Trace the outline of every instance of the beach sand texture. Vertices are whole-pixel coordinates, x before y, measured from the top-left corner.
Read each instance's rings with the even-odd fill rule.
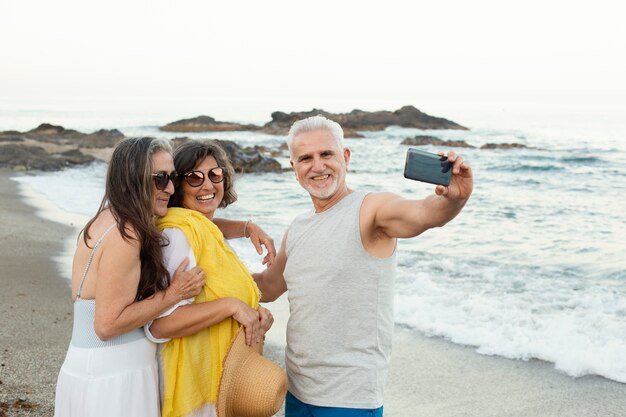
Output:
[[[35,215],[35,210],[21,201],[17,192],[17,183],[9,179],[14,173],[0,170],[0,416],[53,416],[54,394],[57,375],[65,355],[70,338],[72,322],[72,307],[68,277],[61,277],[53,257],[59,254],[70,234],[75,233],[74,228],[43,220]]]
[[[521,361],[478,355],[472,348],[455,345],[441,339],[420,337],[404,329],[396,328],[391,368],[385,396],[385,417],[428,417],[494,416],[547,417],[555,416],[590,417],[626,417],[626,384],[592,376],[573,378],[556,371],[550,363],[539,361]],[[76,228],[44,220],[36,216],[34,209],[20,201],[17,191],[17,184],[9,179],[15,173],[0,169],[0,416],[53,416],[56,379],[71,336],[72,310],[68,277],[63,276],[53,258],[63,250],[67,239],[76,237]],[[266,347],[267,356],[282,363],[282,347],[270,342]],[[283,339],[279,334],[271,339]],[[272,332],[284,331],[276,327]]]

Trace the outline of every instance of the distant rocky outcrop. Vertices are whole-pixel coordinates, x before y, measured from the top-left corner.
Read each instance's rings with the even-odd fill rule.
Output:
[[[16,170],[34,170],[53,171],[68,167],[90,163],[96,159],[92,156],[83,154],[77,149],[73,149],[62,152],[48,152],[44,148],[39,146],[10,143],[12,144],[0,145],[0,167],[10,167]]]
[[[126,136],[117,129],[102,129],[89,134],[47,123],[43,123],[36,128],[26,132],[10,131],[0,132],[0,167],[28,170],[32,169],[53,170],[75,165],[89,163],[95,159],[108,160],[113,147]],[[369,112],[354,110],[349,113],[330,113],[323,110],[314,109],[308,112],[273,112],[271,121],[262,126],[219,121],[209,116],[203,116],[175,121],[159,128],[163,131],[182,132],[235,131],[262,131],[270,134],[285,135],[296,120],[320,114],[341,124],[346,137],[363,137],[357,131],[379,131],[391,126],[425,129],[454,129],[467,130],[467,128],[449,120],[428,115],[411,106],[405,106],[398,110]],[[282,172],[281,164],[271,157],[281,155],[284,151],[280,149],[268,149],[260,147],[241,147],[233,141],[219,141],[228,152],[235,168],[239,172]],[[426,139],[419,136],[411,139],[413,145],[428,144],[453,147],[472,147],[462,141],[446,141],[433,137]],[[188,139],[180,138],[172,140],[174,142]]]
[[[84,153],[80,149],[95,148],[103,149],[112,147],[120,140],[124,138],[123,134],[116,130],[102,130],[89,134],[46,123],[43,123],[36,128],[26,132],[10,131],[0,132],[0,167],[10,167],[16,170],[39,170],[50,171],[72,166],[90,163],[96,159],[92,154]]]
[[[469,148],[477,148],[469,144],[462,140],[443,140],[440,138],[433,136],[423,135],[419,135],[412,138],[406,138],[400,144],[414,146],[425,146],[430,145],[444,147]],[[532,149],[536,150],[537,148],[518,143],[487,143],[480,146],[479,149],[487,150],[494,149]]]
[[[101,129],[97,131],[82,137],[78,140],[79,146],[89,148],[96,148],[113,147],[120,141],[125,138],[124,134],[116,129]]]
[[[117,129],[109,130],[102,129],[89,134],[84,133],[58,126],[45,123],[27,132],[9,131],[0,132],[0,167],[8,167],[18,170],[42,170],[46,171],[57,170],[67,167],[89,163],[97,159],[108,160],[112,149],[119,141],[126,137]],[[269,150],[259,147],[251,147],[243,148],[234,142],[230,141],[218,141],[227,151],[237,172],[278,172],[282,170],[280,163],[265,154],[272,154]],[[174,145],[189,138],[178,138],[172,140]]]
[[[244,173],[249,172],[279,172],[283,170],[279,162],[272,158],[264,155],[264,153],[256,147],[249,147],[243,148],[234,142],[221,140],[220,143],[225,149],[229,156],[236,172]]]
[[[282,168],[279,162],[272,158],[265,155],[268,151],[262,147],[242,147],[233,141],[223,140],[213,140],[222,146],[227,153],[236,172],[241,173],[279,172],[281,172]],[[172,145],[176,147],[190,139],[186,137],[172,139]]]
[[[339,123],[343,127],[345,137],[354,138],[364,137],[357,131],[379,131],[391,126],[425,129],[445,129],[468,130],[467,128],[447,119],[431,116],[422,112],[413,106],[405,106],[395,111],[381,111],[369,112],[356,109],[348,113],[332,113],[319,109],[303,112],[294,112],[288,113],[277,111],[271,114],[272,120],[261,127],[253,124],[241,124],[232,122],[216,121],[213,117],[203,116],[175,121],[159,128],[161,131],[176,132],[206,132],[229,131],[256,131],[260,130],[265,133],[277,135],[286,135],[289,129],[294,122],[311,116],[322,115]]]
[[[526,145],[518,143],[487,143],[485,144],[480,146],[480,149],[537,149],[535,148],[526,146]]]
[[[36,128],[26,132],[8,131],[0,132],[0,142],[13,141],[24,141],[31,140],[59,145],[68,145],[80,147],[99,148],[104,148],[111,147],[125,137],[118,129],[108,130],[104,129],[88,134],[65,128],[60,126],[44,123]]]
[[[260,129],[260,126],[249,124],[242,124],[231,122],[216,121],[213,117],[201,115],[193,118],[180,120],[166,124],[165,126],[159,127],[159,130],[169,132],[209,132],[232,131],[255,131]]]
[[[41,123],[38,127],[27,132],[24,134],[30,134],[31,136],[50,137],[56,138],[63,137],[69,138],[84,135],[77,131],[69,129],[65,129],[64,127],[47,123]]]
[[[469,148],[476,148],[462,140],[444,140],[437,137],[425,135],[419,135],[412,138],[406,138],[400,143],[404,145],[419,146],[424,146],[429,145],[446,147]]]
[[[0,142],[23,142],[23,140],[22,133],[17,131],[3,131],[1,132],[0,133]]]
[[[467,130],[467,128],[447,119],[431,116],[422,112],[413,106],[405,106],[395,111],[384,111],[368,112],[356,109],[348,113],[331,113],[317,108],[307,112],[298,112],[286,113],[278,111],[271,114],[272,120],[263,126],[262,131],[266,133],[281,135],[287,134],[290,127],[295,121],[315,115],[322,115],[339,123],[343,128],[345,137],[355,137],[356,131],[379,131],[391,126],[424,129],[444,129]]]

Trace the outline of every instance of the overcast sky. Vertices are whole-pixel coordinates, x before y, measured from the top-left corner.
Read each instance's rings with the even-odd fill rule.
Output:
[[[119,0],[97,1],[75,0],[0,0],[0,99],[89,97],[93,98],[156,97],[163,99],[209,97],[213,100],[263,102],[291,110],[320,106],[333,110],[349,110],[358,102],[364,109],[391,108],[410,103],[433,102],[515,101],[625,105],[626,96],[626,27],[618,1],[481,1],[432,0],[427,2],[386,0],[371,1],[225,1]]]

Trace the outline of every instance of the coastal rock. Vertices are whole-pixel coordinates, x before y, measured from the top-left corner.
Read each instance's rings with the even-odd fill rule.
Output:
[[[431,116],[422,112],[413,106],[406,106],[394,111],[384,111],[368,112],[356,109],[348,113],[331,113],[318,108],[310,111],[286,113],[281,111],[271,113],[272,120],[261,127],[253,124],[242,124],[231,122],[217,121],[212,117],[203,115],[188,119],[184,119],[173,122],[159,128],[161,131],[176,132],[244,131],[256,131],[260,130],[265,133],[276,135],[286,135],[290,127],[295,121],[315,115],[322,115],[341,124],[344,131],[344,136],[348,138],[360,138],[365,137],[357,131],[379,131],[391,126],[424,129],[445,129],[468,130],[467,128],[447,119]]]
[[[88,134],[65,128],[61,126],[54,125],[47,123],[43,123],[36,128],[26,132],[9,131],[0,133],[0,142],[7,141],[25,141],[29,140],[60,145],[69,145],[75,147],[98,148],[105,148],[114,146],[125,137],[118,129],[101,129],[95,132]]]
[[[358,131],[379,131],[391,126],[424,129],[444,129],[467,130],[467,128],[447,119],[431,116],[422,112],[413,106],[405,106],[395,111],[384,111],[368,112],[356,109],[348,113],[331,113],[317,108],[307,112],[297,112],[287,113],[278,111],[271,114],[272,120],[263,126],[262,131],[270,134],[283,135],[287,134],[290,127],[295,121],[315,115],[322,115],[339,123],[344,130],[344,137],[352,137]]]
[[[443,140],[439,138],[433,136],[423,135],[419,135],[412,138],[406,138],[400,143],[404,145],[418,146],[422,146],[429,145],[445,147],[470,148],[476,148],[462,140]]]
[[[228,154],[235,171],[239,173],[248,173],[253,172],[257,173],[262,172],[281,172],[282,168],[279,162],[272,158],[264,155],[264,153],[254,147],[247,147],[243,148],[233,141],[218,140],[217,142],[223,147]]]
[[[480,146],[480,149],[534,149],[536,148],[529,147],[523,144],[517,143],[487,143],[485,144]]]
[[[101,129],[97,131],[82,137],[79,140],[79,146],[83,147],[92,148],[104,148],[113,147],[120,141],[125,138],[125,135],[117,129]]]
[[[95,158],[91,156],[81,153],[78,149],[74,149],[63,152],[49,153],[43,147],[31,145],[19,144],[8,144],[4,145],[0,145],[0,167],[9,167],[15,170],[34,170],[53,171],[72,166],[84,164],[92,162]]]
[[[8,131],[0,132],[0,167],[10,167],[15,170],[30,170],[34,169],[48,171],[57,170],[67,167],[91,163],[99,153],[104,153],[125,137],[120,131],[103,129],[87,134],[48,123],[43,123],[36,128],[26,132]],[[84,149],[88,154],[84,153],[79,149]]]
[[[259,126],[251,124],[242,124],[230,122],[216,121],[213,117],[201,115],[194,118],[184,119],[169,123],[164,126],[159,127],[159,130],[170,132],[189,132],[242,131],[255,131],[260,129]]]
[[[64,142],[81,137],[86,134],[84,134],[72,129],[65,129],[64,127],[47,123],[42,123],[36,128],[24,133],[23,136],[29,138],[42,141],[59,142]]]
[[[28,133],[36,134],[41,135],[69,135],[73,134],[78,133],[77,131],[63,128],[62,126],[54,125],[47,123],[42,123],[36,128],[29,131]]]
[[[279,172],[281,172],[282,168],[279,162],[272,158],[265,155],[268,152],[262,147],[242,147],[233,141],[221,140],[213,140],[221,145],[227,153],[236,172],[241,173]],[[186,137],[172,139],[172,146],[176,147],[190,139]]]
[[[84,154],[78,149],[74,149],[56,154],[51,155],[56,158],[62,162],[64,166],[82,165],[90,163],[96,159],[93,156]]]
[[[22,135],[20,132],[16,131],[2,131],[4,132],[0,132],[0,142],[21,142],[24,140],[21,135]]]

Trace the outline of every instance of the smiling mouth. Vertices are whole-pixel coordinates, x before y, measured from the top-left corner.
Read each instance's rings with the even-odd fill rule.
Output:
[[[321,175],[310,178],[316,181],[326,180],[330,175],[331,174],[324,174],[326,175]]]
[[[196,200],[201,201],[209,201],[214,199],[215,197],[215,193],[207,195],[205,195],[196,197]]]

